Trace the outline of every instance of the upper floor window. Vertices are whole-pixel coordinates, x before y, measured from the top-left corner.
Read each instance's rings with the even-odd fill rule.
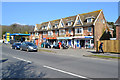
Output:
[[[92,22],[92,18],[88,18],[87,21],[88,23]]]
[[[42,25],[42,30],[45,29],[44,25],[43,27]]]
[[[92,32],[92,28],[90,27],[88,27],[88,32]]]
[[[105,21],[103,18],[103,23],[104,25]]]
[[[62,21],[61,23],[61,27],[64,27],[64,25]]]
[[[47,26],[45,26],[45,29],[47,29]]]
[[[49,24],[48,28],[49,26],[49,29],[51,29],[51,25]]]
[[[53,35],[53,31],[48,31],[48,35],[51,35],[49,36]]]
[[[61,35],[65,35],[66,33],[64,28],[63,30],[59,30],[59,34]]]
[[[71,22],[68,22],[68,26],[71,26]]]
[[[56,36],[58,33],[58,31],[56,29],[55,32]]]
[[[81,23],[79,18],[77,21],[77,24],[80,24]]]
[[[75,30],[75,34],[83,34],[83,28],[76,28]]]
[[[55,28],[59,27],[58,26],[58,24],[55,24]]]
[[[68,32],[71,33],[71,29],[70,28]]]
[[[46,35],[48,33],[45,31],[44,30],[43,35]]]

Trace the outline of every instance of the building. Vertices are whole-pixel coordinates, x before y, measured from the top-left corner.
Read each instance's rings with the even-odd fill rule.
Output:
[[[33,38],[34,42],[36,39],[37,44],[40,45],[41,45],[42,42],[46,42],[45,41],[50,43],[51,44],[56,43],[60,41],[63,43],[67,44],[67,45],[72,47],[74,46],[78,47],[91,48],[94,44],[94,46],[96,45],[96,41],[99,41],[103,35],[104,31],[106,33],[111,30],[109,28],[107,25],[107,22],[105,18],[102,10],[98,10],[96,11],[95,11],[87,13],[80,14],[73,16],[63,18],[51,21],[40,23],[42,24],[36,24],[34,32],[29,33],[33,35],[30,36],[31,41]]]
[[[115,23],[116,27],[116,40],[120,40],[120,15],[119,17]]]

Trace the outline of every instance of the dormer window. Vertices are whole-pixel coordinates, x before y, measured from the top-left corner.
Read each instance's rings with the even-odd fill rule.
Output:
[[[45,29],[45,26],[42,26],[42,30]]]
[[[64,25],[62,21],[61,23],[61,27],[64,27]]]
[[[68,22],[68,26],[71,26],[71,22],[72,21]]]
[[[58,24],[55,24],[55,28],[59,27],[58,26]]]
[[[91,23],[92,22],[92,18],[88,18],[87,21],[87,23]]]
[[[51,25],[49,24],[48,28],[49,26],[49,29],[51,29]]]
[[[45,29],[47,29],[47,26],[45,26]]]
[[[77,21],[77,24],[80,24],[81,23],[79,18]]]

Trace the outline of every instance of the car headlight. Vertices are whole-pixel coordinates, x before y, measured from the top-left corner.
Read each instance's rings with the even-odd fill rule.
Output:
[[[33,49],[33,47],[29,46],[30,49]]]

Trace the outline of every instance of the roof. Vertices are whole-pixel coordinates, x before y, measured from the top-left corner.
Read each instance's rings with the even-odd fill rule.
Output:
[[[120,25],[120,15],[115,23],[115,25]]]
[[[71,26],[73,26],[74,23],[74,24],[77,16],[80,16],[81,22],[84,24],[82,26],[90,25],[90,26],[93,25],[94,22],[96,20],[98,15],[99,15],[100,12],[103,10],[92,11],[93,12],[83,13],[83,14],[79,14],[74,16],[70,16],[70,17],[65,17],[66,18],[56,19],[56,20],[48,21],[48,22],[43,22],[44,23],[38,24],[38,30],[40,30],[42,26],[48,26],[49,21],[52,27],[55,26],[55,24],[59,24],[60,23],[60,20],[62,20],[65,26],[64,27],[71,27],[67,25],[68,22],[71,21],[73,22]],[[94,20],[91,23],[87,23],[87,20],[86,20],[87,18],[92,18]],[[80,26],[81,26],[81,25]]]
[[[88,13],[78,14],[80,17],[82,21],[83,25],[93,25],[94,22],[99,14],[101,10],[97,10],[97,11],[90,12]],[[93,18],[93,22],[89,23],[88,24],[86,19],[88,18]]]

